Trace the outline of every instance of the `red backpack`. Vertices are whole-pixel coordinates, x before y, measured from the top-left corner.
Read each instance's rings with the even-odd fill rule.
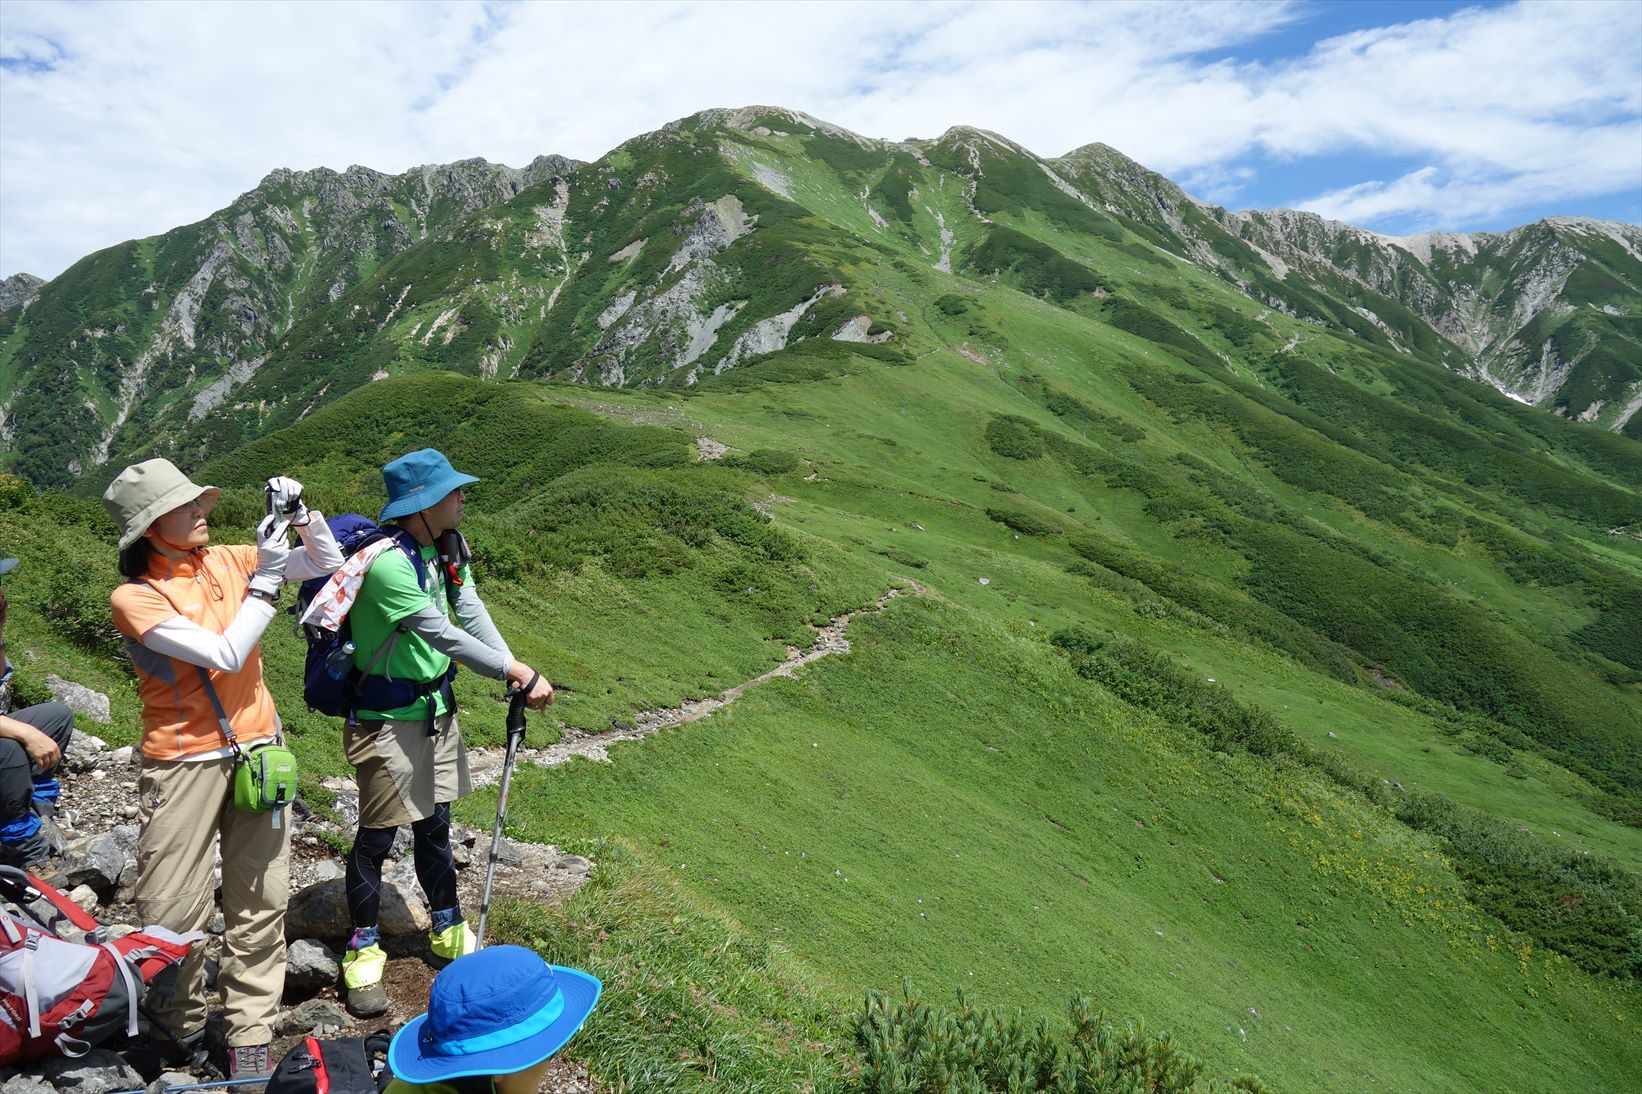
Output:
[[[180,964],[202,932],[180,935],[163,927],[150,926],[117,939],[63,893],[19,869],[0,866],[0,1065],[12,1066],[52,1055],[78,1057],[117,1032],[133,1037],[139,1032],[138,1016],[143,990],[152,980]],[[65,940],[51,926],[62,919],[86,934],[84,943]],[[43,917],[32,911],[42,899],[56,914]]]

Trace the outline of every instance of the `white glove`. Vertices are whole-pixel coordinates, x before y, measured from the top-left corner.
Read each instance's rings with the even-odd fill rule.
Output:
[[[310,519],[305,505],[302,500],[303,486],[297,481],[289,477],[277,476],[267,480],[265,487],[272,513],[277,516],[288,516],[292,526],[299,527],[306,525]]]
[[[287,537],[289,519],[279,515],[268,515],[259,525],[257,532],[258,567],[248,583],[250,589],[276,597],[280,589],[291,550]]]

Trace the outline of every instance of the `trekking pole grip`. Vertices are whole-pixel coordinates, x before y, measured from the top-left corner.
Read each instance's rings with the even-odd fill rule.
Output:
[[[507,733],[510,738],[516,736],[522,740],[526,726],[526,702],[531,691],[540,678],[539,673],[534,673],[528,684],[523,687],[512,690],[509,694],[509,705],[506,722]]]

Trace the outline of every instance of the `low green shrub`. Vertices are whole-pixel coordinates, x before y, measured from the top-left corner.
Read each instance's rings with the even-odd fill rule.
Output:
[[[1242,749],[1257,755],[1301,754],[1295,735],[1262,708],[1238,702],[1224,686],[1200,680],[1182,669],[1169,658],[1137,642],[1119,638],[1106,639],[1086,627],[1075,626],[1052,635],[1051,644],[1067,653],[1077,674],[1100,683],[1122,700],[1157,714],[1165,720],[1200,732],[1221,749]]]
[[[1498,817],[1457,803],[1435,793],[1412,793],[1398,806],[1397,817],[1409,826],[1438,836],[1476,906],[1591,972],[1622,978],[1642,978],[1642,882],[1611,860],[1546,844]]]
[[[726,465],[743,469],[762,475],[778,475],[790,473],[797,470],[801,464],[799,457],[795,454],[783,450],[767,449],[755,449],[749,452],[729,454],[723,461]]]
[[[985,428],[985,438],[992,451],[1001,456],[1013,459],[1023,460],[1041,458],[1047,450],[1033,424],[1023,418],[999,415],[993,418]]]
[[[1070,1029],[1056,1031],[1042,1021],[1030,1022],[1018,1011],[972,1008],[961,989],[955,1008],[936,1008],[915,1001],[905,986],[902,999],[892,1000],[880,991],[869,992],[855,1025],[856,1045],[863,1061],[859,1089],[865,1094],[982,1094],[993,1091],[1080,1094],[1098,1092],[1182,1092],[1222,1090],[1261,1092],[1267,1088],[1256,1078],[1241,1075],[1227,1083],[1200,1083],[1205,1065],[1177,1047],[1167,1032],[1153,1034],[1141,1023],[1120,1028],[1107,1021],[1088,996],[1079,993],[1070,1001]]]
[[[994,508],[987,508],[986,513],[989,518],[1023,535],[1036,536],[1045,536],[1062,534],[1063,529],[1053,522],[1021,510]]]

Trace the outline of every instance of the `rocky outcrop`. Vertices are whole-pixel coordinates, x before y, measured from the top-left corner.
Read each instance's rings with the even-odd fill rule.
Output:
[[[632,286],[612,299],[596,319],[603,334],[577,375],[607,385],[620,385],[646,378],[628,373],[638,356],[661,357],[666,372],[693,364],[713,347],[722,327],[735,317],[746,301],[732,301],[705,308],[705,300],[729,282],[729,275],[714,259],[755,230],[757,217],[748,214],[739,198],[730,193],[710,202],[695,200],[681,212],[673,228],[681,238],[662,272],[651,285]]]
[[[27,306],[38,294],[41,287],[46,284],[45,280],[28,273],[21,272],[0,280],[0,313]]]

